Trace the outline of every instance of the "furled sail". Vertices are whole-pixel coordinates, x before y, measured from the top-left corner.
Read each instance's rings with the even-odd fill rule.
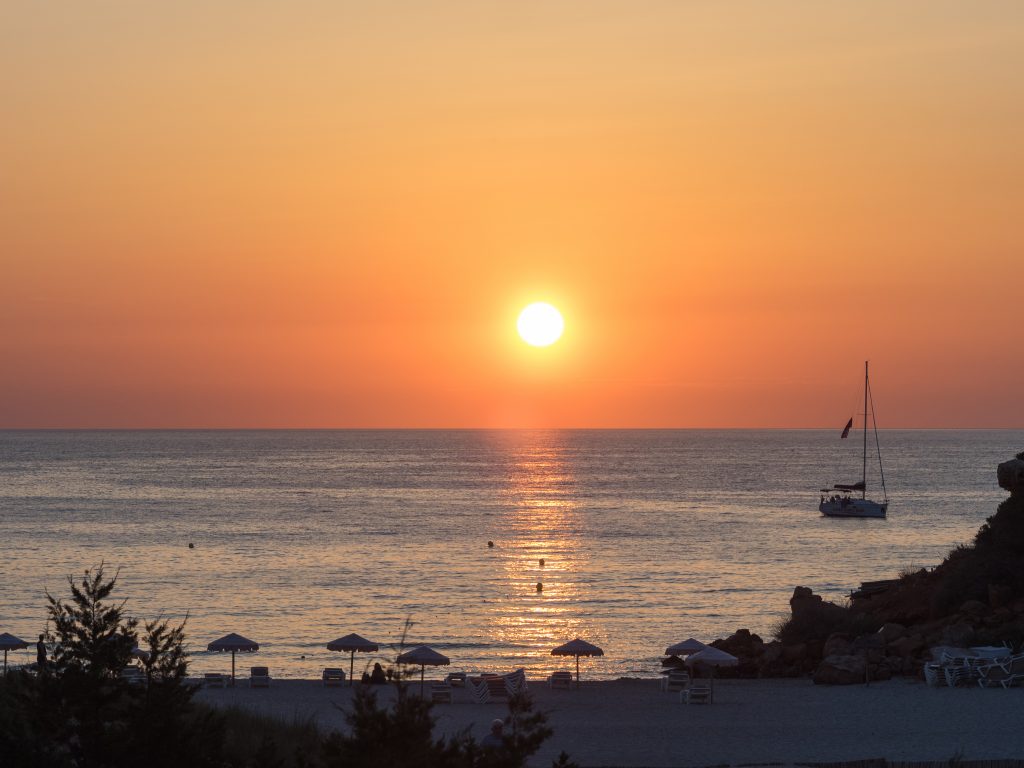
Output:
[[[834,489],[836,490],[848,492],[859,491],[865,490],[865,482],[858,482],[853,484],[838,484],[834,485]]]

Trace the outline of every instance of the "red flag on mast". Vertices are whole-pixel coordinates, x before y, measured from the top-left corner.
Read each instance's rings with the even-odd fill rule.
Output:
[[[853,424],[853,418],[851,417],[843,430],[841,435],[841,439],[846,439],[851,431]]]

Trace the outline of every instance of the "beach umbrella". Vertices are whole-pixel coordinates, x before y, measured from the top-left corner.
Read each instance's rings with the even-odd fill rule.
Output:
[[[709,647],[694,638],[690,638],[686,640],[666,648],[665,654],[669,656],[684,656],[698,652]]]
[[[356,652],[375,652],[379,650],[378,644],[370,641],[358,635],[353,633],[337,639],[327,644],[327,650],[341,652],[350,652],[350,676],[349,674],[350,687],[352,684],[354,665],[354,656]]]
[[[132,647],[130,654],[134,657],[144,662],[149,660],[150,654],[148,651],[142,649],[137,645]]]
[[[704,649],[692,654],[685,660],[687,665],[694,665],[701,664],[706,665],[712,668],[712,680],[714,673],[714,667],[729,667],[738,665],[740,659],[728,653],[712,646],[708,646]]]
[[[232,656],[232,662],[231,685],[234,686],[235,674],[235,656],[237,652],[254,652],[259,650],[259,644],[235,633],[231,633],[223,637],[208,644],[208,651],[215,652],[231,652]]]
[[[28,643],[8,633],[4,633],[0,635],[0,647],[4,652],[4,671],[6,674],[7,668],[7,660],[8,652],[12,650],[19,650],[28,648]]]
[[[701,650],[690,655],[686,660],[686,664],[691,665],[700,663],[713,667],[723,667],[736,666],[739,662],[738,658],[726,652],[712,646],[709,646]]]
[[[421,696],[423,695],[424,685],[425,666],[446,666],[450,664],[449,658],[426,646],[421,646],[398,656],[397,663],[402,664],[421,665]]]
[[[603,656],[604,653],[602,649],[577,637],[576,639],[557,647],[551,651],[551,655],[556,656],[574,656],[576,660],[576,671],[577,687],[579,687],[579,658],[582,656]]]

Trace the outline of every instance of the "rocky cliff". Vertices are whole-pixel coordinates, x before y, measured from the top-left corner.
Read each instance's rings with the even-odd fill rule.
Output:
[[[775,630],[776,640],[767,643],[745,629],[712,644],[741,658],[740,666],[725,674],[768,677],[813,675],[816,683],[844,684],[886,679],[893,675],[919,675],[932,645],[958,646],[1008,644],[1016,648],[1024,644],[1024,453],[998,466],[998,485],[1012,493],[978,531],[972,544],[955,548],[935,569],[925,569],[883,582],[870,582],[871,587],[854,594],[849,605],[841,606],[824,600],[805,587],[797,587],[790,601],[791,616]]]

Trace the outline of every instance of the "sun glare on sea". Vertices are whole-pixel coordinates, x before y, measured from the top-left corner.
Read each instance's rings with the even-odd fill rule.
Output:
[[[548,346],[557,341],[562,335],[564,328],[564,321],[559,311],[550,304],[542,302],[535,302],[524,308],[518,317],[517,326],[520,337],[528,344],[539,347]]]

